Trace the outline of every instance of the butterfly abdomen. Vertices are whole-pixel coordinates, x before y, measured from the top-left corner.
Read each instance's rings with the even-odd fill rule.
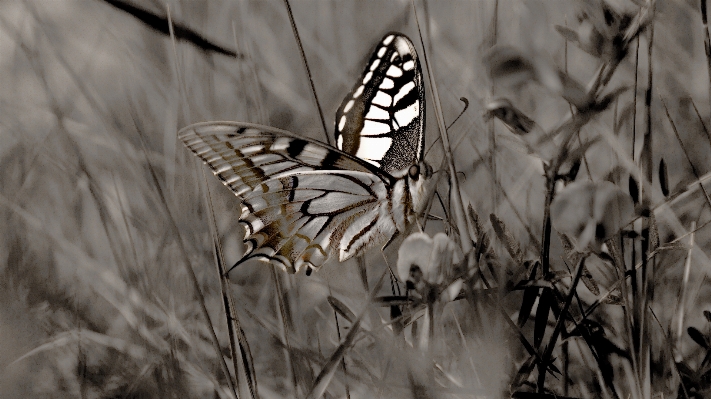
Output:
[[[375,208],[358,218],[353,224],[348,227],[340,241],[339,250],[339,260],[344,261],[371,248],[387,243],[397,234],[406,232],[416,216],[411,205],[411,197],[409,193],[409,183],[407,178],[401,178],[387,191],[378,193],[380,200]]]

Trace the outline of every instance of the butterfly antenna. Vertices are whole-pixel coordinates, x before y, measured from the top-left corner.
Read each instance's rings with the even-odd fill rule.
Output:
[[[284,1],[289,19],[300,54],[307,74],[313,96],[319,115],[326,141],[329,145],[333,145],[331,137],[328,132],[322,108],[320,104],[311,73],[305,54],[295,21],[293,15],[289,0],[284,0]]]
[[[464,102],[464,107],[460,113],[451,124],[445,128],[449,130],[460,118],[467,110],[469,106],[469,100],[465,97],[460,97],[460,101]],[[441,138],[442,137],[438,136],[425,153],[425,154],[424,158],[435,145]]]

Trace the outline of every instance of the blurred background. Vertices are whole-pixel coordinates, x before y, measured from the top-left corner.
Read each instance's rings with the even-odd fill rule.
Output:
[[[178,243],[185,245],[223,349],[229,346],[215,266],[206,201],[208,187],[228,265],[241,258],[243,232],[237,223],[240,202],[216,180],[201,173],[201,166],[176,138],[178,130],[190,123],[212,120],[234,120],[266,124],[325,141],[325,136],[283,0],[167,1],[139,0],[129,3],[104,0],[0,1],[0,314],[0,397],[229,397]],[[451,123],[464,107],[459,97],[468,98],[469,108],[449,131],[464,198],[486,222],[491,212],[504,221],[529,258],[535,257],[542,226],[545,181],[538,156],[526,153],[521,138],[501,124],[483,119],[487,103],[504,96],[548,132],[570,113],[570,104],[547,86],[531,82],[511,88],[494,86],[483,59],[493,45],[510,45],[542,65],[555,65],[586,86],[602,62],[564,39],[554,25],[577,29],[582,2],[498,0],[415,2],[420,23],[429,26],[424,45],[436,81],[446,124]],[[244,332],[251,348],[261,398],[294,396],[294,381],[312,379],[340,340],[326,295],[334,295],[359,312],[364,306],[364,292],[353,260],[342,264],[331,262],[312,276],[280,276],[291,316],[289,356],[302,366],[290,367],[285,359],[283,331],[270,269],[262,264],[244,266],[232,286]],[[665,159],[671,192],[680,192],[710,170],[709,69],[704,50],[704,30],[696,0],[657,2],[654,30],[652,119],[655,166]],[[376,43],[390,30],[407,34],[424,57],[411,2],[293,0],[291,6],[331,138],[336,110],[359,76]],[[446,367],[464,392],[497,396],[507,390],[520,349],[493,309],[474,311],[465,304],[452,303],[443,323],[453,338]],[[587,151],[578,179],[616,179],[624,187],[641,150],[641,137],[644,114],[633,110],[635,93],[641,110],[646,86],[635,87],[635,72],[647,75],[647,51],[641,51],[638,70],[634,53],[623,60],[608,87],[627,87],[614,103],[583,129],[580,137],[604,136]],[[354,398],[377,392],[383,397],[398,397],[408,377],[386,370],[403,358],[375,342],[362,342],[349,362],[350,379],[339,373],[326,394],[342,398],[348,383]],[[672,240],[710,218],[702,190],[694,189],[657,214],[662,243]],[[702,309],[709,307],[709,229],[697,231],[686,324],[703,326]],[[664,255],[657,277],[657,314],[663,326],[672,322],[686,251],[672,251]],[[176,39],[126,9],[126,3],[199,35],[220,49]],[[432,100],[427,98],[427,162],[438,167],[443,157]],[[578,394],[592,391],[597,377],[579,367]],[[621,14],[634,15],[640,7],[631,0],[607,1]],[[374,277],[384,268],[380,254],[372,254],[368,263]],[[561,243],[554,239],[552,260],[560,263]],[[611,280],[602,267],[597,277],[603,285]],[[685,337],[684,350],[692,354],[696,345]],[[443,231],[442,224],[432,223],[428,231]],[[655,173],[655,198],[662,202]],[[461,352],[460,334],[468,351]]]

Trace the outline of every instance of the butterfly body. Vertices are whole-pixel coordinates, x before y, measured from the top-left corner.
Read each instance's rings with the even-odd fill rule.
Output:
[[[412,43],[403,35],[392,33],[385,36],[376,48],[361,79],[338,109],[335,132],[338,148],[268,126],[237,122],[203,122],[183,128],[178,136],[241,201],[242,210],[239,221],[245,228],[246,255],[237,264],[252,259],[258,259],[277,264],[289,272],[317,268],[334,254],[342,261],[389,242],[398,235],[407,233],[425,207],[432,169],[421,160],[424,143],[424,90],[419,62]],[[380,101],[389,97],[391,102]]]

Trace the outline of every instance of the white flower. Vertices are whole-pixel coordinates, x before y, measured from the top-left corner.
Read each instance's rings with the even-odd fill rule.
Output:
[[[409,288],[426,297],[433,287],[435,292],[439,292],[443,285],[449,285],[444,291],[442,298],[446,300],[451,300],[458,294],[462,284],[461,278],[453,281],[453,266],[461,262],[463,256],[458,246],[444,233],[438,233],[432,238],[424,233],[419,232],[409,235],[400,247],[398,255],[397,270],[399,278],[407,284]]]

